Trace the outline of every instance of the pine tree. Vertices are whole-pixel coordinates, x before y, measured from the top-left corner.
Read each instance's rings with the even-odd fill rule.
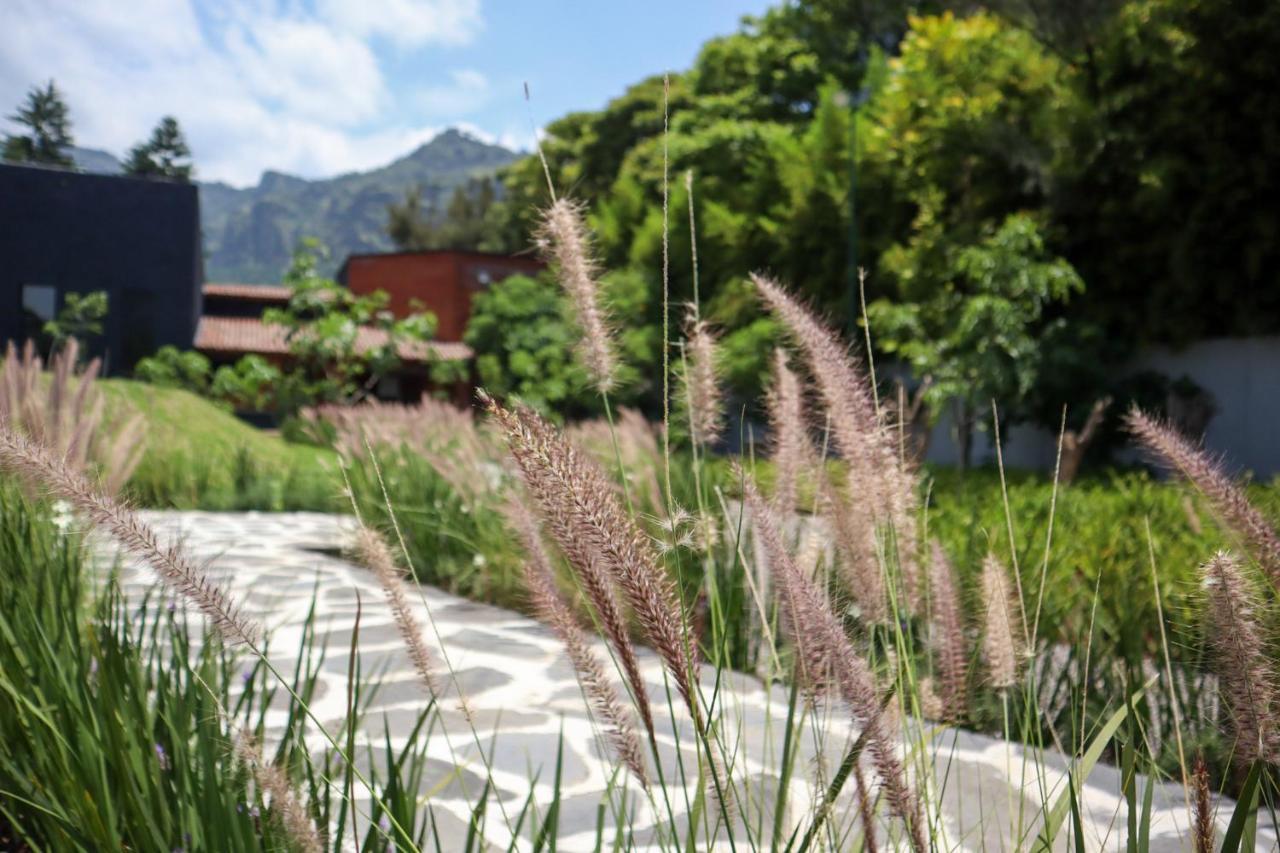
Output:
[[[126,174],[141,177],[156,177],[185,182],[190,180],[193,170],[190,160],[190,150],[176,119],[166,115],[155,128],[149,140],[132,147],[124,168]]]
[[[35,86],[28,93],[26,101],[10,119],[28,128],[30,132],[26,135],[6,135],[3,148],[3,159],[17,162],[30,162],[64,166],[73,166],[73,160],[65,151],[72,143],[69,110],[54,82],[50,80],[46,87]]]

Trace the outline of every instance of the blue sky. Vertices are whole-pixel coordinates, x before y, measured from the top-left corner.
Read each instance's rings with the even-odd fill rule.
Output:
[[[248,185],[266,168],[312,177],[379,166],[413,149],[445,127],[460,126],[483,138],[526,149],[533,139],[522,83],[531,84],[533,121],[538,127],[570,110],[597,108],[644,75],[687,68],[703,40],[735,30],[742,15],[763,12],[769,0],[526,0],[44,0],[2,0],[4,25],[0,27],[0,108],[7,117],[31,84],[54,77],[70,102],[77,144],[122,154],[166,114],[177,115],[193,148],[199,178]]]

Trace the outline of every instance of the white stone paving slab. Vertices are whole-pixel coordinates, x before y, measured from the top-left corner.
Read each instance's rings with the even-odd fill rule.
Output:
[[[487,774],[480,750],[490,757],[489,775],[497,795],[485,826],[486,839],[499,850],[511,843],[510,825],[532,789],[540,810],[549,805],[560,734],[564,735],[559,850],[594,850],[602,791],[613,772],[568,663],[550,631],[524,615],[469,601],[425,585],[416,603],[431,646],[456,675],[442,704],[443,729],[428,740],[429,764],[422,795],[431,803],[443,844],[460,843],[471,808]],[[327,651],[312,709],[317,719],[339,725],[346,714],[348,658],[358,599],[361,605],[358,652],[362,673],[381,673],[382,684],[364,719],[369,745],[380,745],[387,725],[394,748],[402,745],[428,697],[417,681],[373,575],[340,557],[354,527],[350,518],[312,513],[223,513],[151,511],[142,515],[166,537],[178,537],[270,632],[271,659],[283,672],[292,673],[307,616],[316,597],[317,627]],[[928,798],[941,817],[935,831],[939,850],[1015,850],[1016,826],[1028,841],[1038,820],[1039,803],[1063,790],[1069,762],[1058,753],[1044,753],[1038,761],[1024,749],[983,735],[911,724],[912,742],[926,744],[934,770]],[[787,693],[776,685],[771,692],[753,677],[730,673],[722,690],[726,742],[734,744],[734,780],[751,779],[750,789],[739,790],[737,822],[767,836],[774,819],[761,804],[773,801],[787,709]],[[854,734],[835,708],[819,709],[804,727],[784,827],[806,826],[815,794],[814,771],[835,768]],[[1096,767],[1082,795],[1086,847],[1091,850],[1124,849],[1127,815],[1116,768]],[[667,711],[661,666],[654,655],[642,651],[642,673],[652,685],[664,768],[696,760],[686,714]],[[1163,784],[1155,789],[1151,843],[1152,851],[1190,850],[1185,796],[1178,785]],[[656,815],[666,813],[660,797],[651,804],[633,782],[629,797],[637,849],[664,847],[653,829]],[[121,578],[128,600],[136,603],[155,589],[147,571],[127,565]],[[834,823],[845,829],[856,826],[849,794],[836,805]],[[268,712],[268,735],[282,731],[286,712],[279,706]],[[1259,826],[1259,850],[1276,848],[1275,827]],[[687,793],[671,786],[672,810],[684,813]],[[473,729],[457,710],[459,689],[473,714]],[[882,848],[895,831],[887,821],[877,828]],[[1223,830],[1234,804],[1224,799],[1218,813]],[[527,820],[516,847],[531,848]],[[745,831],[735,831],[738,849],[749,849]],[[841,847],[857,843],[848,834],[836,841]],[[909,764],[920,754],[903,745]],[[314,747],[321,750],[326,742],[317,732]],[[818,731],[825,732],[824,747],[816,747]],[[1057,846],[1067,850],[1065,831]],[[703,674],[709,691],[713,673]],[[684,735],[677,750],[676,728]]]

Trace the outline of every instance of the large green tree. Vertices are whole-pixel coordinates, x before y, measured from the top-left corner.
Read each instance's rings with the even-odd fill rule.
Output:
[[[150,138],[132,148],[124,166],[125,173],[133,176],[161,178],[183,182],[187,182],[192,178],[193,168],[190,159],[191,153],[177,120],[171,116],[165,116],[154,129]]]
[[[45,87],[34,86],[28,93],[26,100],[9,119],[27,128],[25,133],[7,135],[3,147],[3,158],[7,160],[65,166],[74,165],[66,150],[73,144],[69,108],[52,79]]]
[[[1106,33],[1091,123],[1092,144],[1077,148],[1078,166],[1054,209],[1068,241],[1067,251],[1090,283],[1090,296],[1082,306],[1117,338],[1181,344],[1206,336],[1280,333],[1280,104],[1280,4],[1264,0],[1130,0]]]

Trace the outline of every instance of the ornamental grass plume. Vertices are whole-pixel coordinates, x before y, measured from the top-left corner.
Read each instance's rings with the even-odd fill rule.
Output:
[[[1192,774],[1193,800],[1193,853],[1214,853],[1215,831],[1215,821],[1212,807],[1209,772],[1202,755],[1197,755]]]
[[[599,268],[592,254],[590,237],[584,220],[582,204],[559,198],[544,212],[539,240],[550,259],[558,266],[560,281],[572,305],[582,333],[579,353],[595,387],[605,394],[614,387],[616,379],[616,357],[610,321],[602,302],[598,280]]]
[[[256,784],[262,793],[269,796],[269,810],[277,815],[285,831],[299,849],[305,853],[321,853],[325,846],[306,808],[296,795],[284,771],[279,767],[264,760],[261,748],[256,739],[247,731],[243,731],[234,741],[235,753],[248,768]]]
[[[432,659],[424,641],[421,627],[411,608],[400,571],[397,567],[391,551],[383,537],[362,523],[357,532],[355,545],[357,554],[362,563],[373,572],[381,587],[403,643],[413,666],[424,686],[433,699],[438,699],[441,694]]]
[[[591,648],[585,635],[556,585],[554,572],[535,519],[524,505],[513,500],[504,507],[506,517],[516,531],[528,555],[523,564],[523,574],[530,601],[537,618],[549,626],[563,645],[578,676],[580,684],[594,712],[605,724],[606,737],[619,759],[647,789],[649,783],[643,757],[643,749],[629,715],[625,709],[599,658]]]
[[[1258,616],[1257,602],[1238,560],[1227,552],[1219,552],[1201,567],[1201,571],[1208,594],[1210,642],[1215,649],[1222,691],[1228,706],[1235,735],[1235,759],[1246,766],[1257,760],[1274,761],[1280,744],[1274,671],[1265,647],[1263,629]]]
[[[219,635],[232,644],[254,645],[261,632],[254,622],[240,613],[238,606],[226,592],[209,578],[203,567],[195,563],[177,542],[161,545],[158,535],[127,506],[94,486],[80,473],[71,469],[48,450],[0,423],[0,468],[10,471],[32,486],[68,503],[95,526],[111,536],[129,553],[149,566],[163,583],[202,612]]]
[[[918,610],[921,588],[916,557],[916,500],[914,475],[908,470],[882,412],[877,407],[870,382],[840,338],[790,295],[776,282],[755,273],[750,278],[771,312],[778,317],[805,355],[827,411],[833,443],[849,470],[845,492],[849,506],[849,522],[857,527],[857,539],[874,538],[877,528],[888,526],[891,530],[908,609]]]
[[[1204,450],[1194,444],[1170,425],[1134,407],[1126,417],[1127,427],[1147,450],[1154,454],[1161,462],[1187,479],[1203,494],[1220,522],[1240,536],[1275,585],[1280,586],[1280,538],[1275,529],[1257,509],[1250,504],[1243,489],[1228,477],[1221,466]]]
[[[842,557],[838,562],[838,569],[857,607],[860,618],[868,624],[888,624],[891,620],[890,603],[887,593],[885,576],[877,551],[873,530],[861,522],[865,518],[829,484],[823,488],[819,506],[831,529],[836,549]]]
[[[530,409],[520,405],[508,410],[485,394],[481,400],[499,424],[507,440],[509,450],[554,539],[559,543],[593,601],[597,603],[592,587],[598,566],[603,566],[610,578],[623,592],[646,637],[658,653],[695,721],[702,719],[694,687],[698,668],[685,636],[683,614],[672,583],[659,564],[652,542],[625,512],[601,468]],[[639,702],[644,694],[638,671],[632,684]],[[626,631],[619,622],[614,640],[622,641]],[[599,590],[600,599],[606,602],[612,597]],[[606,634],[616,630],[605,624]],[[652,731],[651,716],[645,724]]]
[[[818,693],[834,692],[844,701],[863,730],[871,756],[891,810],[905,822],[909,842],[918,853],[928,850],[925,825],[918,797],[908,782],[905,770],[897,752],[896,741],[889,732],[870,668],[852,646],[839,621],[813,583],[799,571],[785,547],[772,509],[760,494],[753,480],[739,476],[744,485],[746,501],[753,518],[779,594],[785,624],[797,651],[798,666],[809,690]]]
[[[100,359],[92,359],[82,370],[79,366],[79,345],[73,337],[52,358],[46,372],[32,341],[27,341],[20,354],[9,341],[0,369],[0,423],[25,434],[36,443],[48,448],[74,472],[97,471],[107,494],[116,494],[127,481],[142,459],[145,421],[140,413],[122,420],[107,421],[103,399],[95,384],[101,365]]]
[[[713,443],[720,435],[724,427],[723,402],[717,374],[715,337],[705,322],[694,318],[686,332],[684,390],[688,411],[690,432],[693,443],[704,446]]]
[[[1020,660],[1023,656],[1023,625],[1020,602],[1016,601],[1016,592],[1010,584],[1004,567],[994,553],[989,552],[983,561],[981,581],[982,595],[985,604],[983,626],[983,656],[986,663],[989,684],[1000,691],[1016,685]]]
[[[954,570],[940,543],[935,539],[931,544],[929,608],[931,635],[934,647],[938,688],[943,705],[943,719],[953,722],[964,718],[967,706],[966,696],[968,661],[968,653],[958,592],[954,577]]]
[[[813,461],[813,453],[805,423],[805,411],[802,385],[796,374],[790,369],[785,351],[777,348],[774,353],[773,377],[766,399],[771,436],[772,454],[775,470],[774,504],[778,512],[784,515],[796,512],[798,497],[798,484],[802,473]]]
[[[650,703],[639,668],[638,658],[607,571],[590,536],[575,520],[575,493],[566,488],[565,481],[571,479],[582,481],[581,460],[568,461],[565,447],[576,452],[567,442],[554,442],[549,439],[550,427],[527,411],[524,418],[499,406],[492,398],[482,392],[481,400],[498,422],[507,439],[526,489],[538,504],[547,529],[568,561],[599,621],[602,634],[614,649],[645,729],[651,738],[655,732]],[[586,485],[578,481],[578,486],[585,490]]]

